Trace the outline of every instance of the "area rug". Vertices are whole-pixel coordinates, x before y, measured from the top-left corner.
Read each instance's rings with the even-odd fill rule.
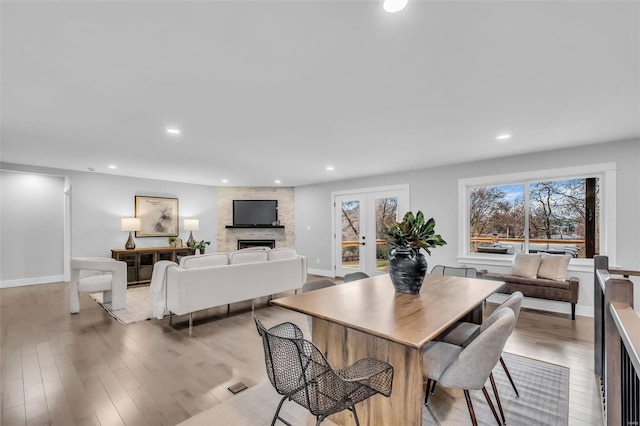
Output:
[[[564,367],[504,352],[503,357],[521,396],[517,398],[500,364],[493,371],[508,425],[568,425],[569,369]],[[470,424],[470,417],[462,391],[445,389],[437,386],[434,394],[429,396],[429,404],[423,411],[423,425],[447,425]],[[471,391],[472,401],[479,425],[496,425],[495,420],[481,391]],[[491,386],[487,384],[489,394],[493,397]]]
[[[495,368],[494,373],[508,425],[547,426],[568,425],[569,369],[567,368],[507,353],[503,353],[504,359],[507,364],[520,393],[520,398],[516,397],[500,365]],[[241,426],[268,426],[281,398],[275,391],[269,382],[265,381],[179,424],[179,426],[192,426],[218,424]],[[471,422],[462,391],[449,391],[436,386],[436,391],[429,399],[429,406],[423,408],[423,426],[440,425],[470,425]],[[305,409],[289,400],[282,407],[282,417],[296,425],[313,425],[316,421]],[[481,391],[471,391],[472,399],[479,425],[496,425],[495,421]],[[327,419],[323,424],[332,425]]]
[[[126,308],[122,310],[111,311],[111,303],[103,303],[103,293],[101,292],[90,294],[90,297],[98,303],[112,316],[119,322],[124,325],[146,320],[154,317],[153,316],[152,300],[151,298],[149,286],[133,287],[127,289],[126,300]]]

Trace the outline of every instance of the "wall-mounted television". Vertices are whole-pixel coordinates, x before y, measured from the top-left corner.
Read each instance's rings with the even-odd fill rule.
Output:
[[[278,204],[277,200],[233,200],[233,226],[272,226],[278,219]]]

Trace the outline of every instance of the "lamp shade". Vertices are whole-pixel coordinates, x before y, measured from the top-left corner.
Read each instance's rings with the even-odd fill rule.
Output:
[[[141,227],[140,218],[122,218],[121,221],[121,230],[124,231],[140,231]]]
[[[199,229],[199,219],[185,219],[184,222],[184,230],[187,231],[198,231]]]

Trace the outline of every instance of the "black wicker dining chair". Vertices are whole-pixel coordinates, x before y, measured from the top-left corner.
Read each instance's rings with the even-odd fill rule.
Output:
[[[433,267],[430,273],[436,275],[440,275],[455,276],[471,278],[478,278],[478,272],[476,268],[468,267],[454,267],[439,265]]]
[[[301,331],[295,324],[288,322],[266,329],[257,317],[254,317],[258,332],[262,338],[267,374],[271,383],[277,392],[283,396],[272,420],[272,426],[279,420],[290,426],[288,422],[279,416],[280,409],[287,398],[308,409],[316,418],[316,426],[330,415],[347,409],[353,413],[356,425],[360,425],[354,405],[378,393],[388,397],[391,393],[393,376],[393,367],[385,362],[369,358],[364,358],[343,369],[333,370],[324,356],[312,342],[304,339]]]

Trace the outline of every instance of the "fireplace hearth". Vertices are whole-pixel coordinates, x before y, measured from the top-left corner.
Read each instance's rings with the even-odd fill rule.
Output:
[[[259,240],[254,239],[248,240],[242,240],[238,239],[237,244],[238,250],[247,248],[256,247],[264,247],[275,248],[275,240],[263,240],[265,239]]]

